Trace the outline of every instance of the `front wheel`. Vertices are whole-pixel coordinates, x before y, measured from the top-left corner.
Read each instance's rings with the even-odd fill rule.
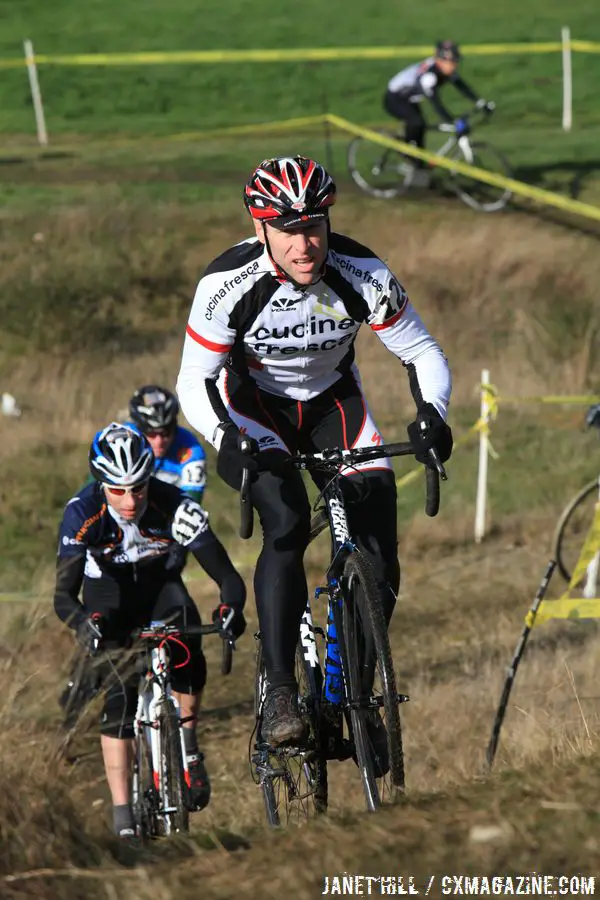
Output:
[[[383,803],[393,801],[404,788],[404,767],[402,737],[396,682],[387,628],[374,571],[370,561],[359,552],[352,552],[345,562],[341,583],[343,604],[341,611],[335,614],[342,620],[338,633],[346,690],[347,707],[356,760],[362,779],[368,811],[376,811]]]
[[[480,182],[458,172],[450,172],[447,184],[448,188],[459,196],[462,201],[472,209],[484,212],[495,212],[504,208],[512,196],[512,192],[507,188]],[[494,174],[510,178],[512,174],[508,162],[502,154],[486,143],[474,143],[470,144],[473,156],[472,160],[467,158],[458,142],[447,157],[477,167]]]
[[[158,764],[158,772],[154,773],[155,782],[158,781],[159,809],[160,832],[165,835],[189,831],[189,814],[184,797],[187,787],[185,783],[179,717],[176,709],[172,701],[167,701],[158,718],[160,741],[160,750]]]
[[[157,804],[157,793],[154,783],[151,763],[149,742],[146,732],[148,726],[143,725],[141,729],[136,736],[134,744],[134,761],[132,783],[132,806],[137,836],[144,839],[156,836],[158,832],[156,816]]]
[[[350,175],[359,188],[371,196],[381,199],[390,199],[401,195],[410,187],[414,170],[414,165],[409,158],[397,151],[361,137],[357,137],[348,145],[347,162]],[[380,131],[382,136],[393,140],[397,137],[390,132]]]
[[[553,545],[553,555],[557,562],[558,568],[565,581],[570,582],[573,572],[578,561],[587,535],[594,519],[597,504],[600,500],[600,480],[596,479],[584,487],[572,500],[564,510],[559,520],[555,533]]]

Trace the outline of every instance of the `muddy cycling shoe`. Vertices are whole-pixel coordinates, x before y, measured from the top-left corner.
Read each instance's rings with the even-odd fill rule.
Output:
[[[305,736],[306,729],[305,724],[298,711],[297,689],[287,686],[281,686],[267,691],[262,711],[261,734],[262,740],[273,747],[280,746],[284,744],[293,745],[301,743]]]
[[[190,778],[190,782],[188,790],[188,807],[190,811],[198,811],[205,808],[209,804],[211,793],[211,787],[207,771],[204,762],[204,755],[199,752],[187,756],[188,771]]]
[[[378,709],[370,709],[365,714],[366,727],[369,741],[369,748],[373,757],[375,778],[380,778],[386,775],[390,769],[389,760],[388,739],[387,730],[382,720]],[[355,751],[353,757],[354,761],[358,764]]]

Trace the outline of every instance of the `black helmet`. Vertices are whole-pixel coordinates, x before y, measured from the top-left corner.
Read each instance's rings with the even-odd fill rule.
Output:
[[[131,398],[129,408],[132,421],[144,433],[155,430],[169,429],[176,424],[179,407],[178,401],[175,395],[166,389],[157,385],[145,385],[138,389]]]
[[[461,55],[458,45],[454,41],[448,40],[443,40],[436,43],[435,54],[436,58],[440,59],[444,59],[456,62],[460,61]]]

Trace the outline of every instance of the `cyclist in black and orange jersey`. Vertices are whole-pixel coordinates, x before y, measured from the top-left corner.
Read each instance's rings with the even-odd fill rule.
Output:
[[[60,527],[54,605],[57,616],[74,630],[81,645],[91,651],[101,643],[106,650],[126,646],[133,629],[159,619],[182,625],[200,625],[200,616],[183,583],[181,546],[190,551],[210,578],[220,587],[220,602],[213,613],[213,621],[218,621],[236,637],[244,632],[245,585],[211,528],[203,508],[176,487],[153,478],[155,459],[147,439],[135,429],[114,422],[96,435],[89,452],[89,467],[94,480],[67,503]],[[107,778],[112,797],[114,828],[119,837],[134,836],[133,814],[129,802],[129,742],[132,737],[138,679],[134,677],[123,686],[119,683],[107,686],[101,722],[101,743]],[[210,800],[210,785],[203,757],[197,746],[195,720],[206,677],[206,664],[199,638],[187,638],[189,657],[183,647],[172,651],[174,666],[172,682],[185,721],[183,731],[191,782],[190,807],[201,810]]]

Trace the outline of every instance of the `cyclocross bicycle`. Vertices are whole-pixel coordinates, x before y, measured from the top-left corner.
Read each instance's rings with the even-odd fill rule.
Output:
[[[415,188],[421,186],[424,175],[438,180],[441,188],[455,194],[472,209],[484,212],[495,212],[505,207],[513,194],[509,189],[485,184],[460,173],[430,164],[420,169],[416,167],[414,158],[394,149],[383,147],[363,137],[356,137],[348,146],[347,161],[350,175],[358,186],[369,195],[383,199],[398,197]],[[502,154],[486,143],[472,141],[468,133],[457,136],[455,125],[443,123],[429,129],[449,134],[441,147],[433,152],[438,156],[466,163],[506,177],[512,177],[509,165]],[[477,110],[463,117],[469,124],[470,129],[490,116],[493,109]],[[380,134],[393,140],[404,140],[403,136],[387,130],[380,130]]]
[[[307,725],[307,735],[301,746],[272,748],[261,737],[261,713],[267,686],[259,636],[258,645],[255,694],[256,738],[250,758],[254,781],[261,786],[268,823],[277,826],[284,820],[303,819],[326,811],[328,799],[327,760],[354,758],[360,771],[368,811],[376,811],[383,803],[391,802],[404,787],[404,763],[399,704],[408,700],[407,695],[398,693],[386,622],[371,561],[359,551],[350,534],[342,485],[343,471],[367,460],[414,454],[410,442],[347,450],[335,449],[289,457],[289,465],[299,469],[323,472],[331,477],[315,503],[323,502],[311,524],[311,540],[329,526],[332,552],[325,585],[316,589],[314,598],[329,597],[326,630],[314,626],[309,602],[303,615],[296,655],[299,709]],[[439,509],[439,477],[447,478],[436,452],[431,450],[436,468],[426,467],[427,500],[426,511],[432,517]],[[245,471],[240,495],[242,516],[241,537],[251,536],[253,525],[249,472]],[[376,717],[381,717],[387,733],[385,746],[371,740]],[[323,638],[324,648],[319,654],[317,637]],[[319,658],[325,658],[324,672]]]
[[[595,479],[583,487],[568,504],[561,515],[555,531],[553,546],[553,557],[557,560],[558,569],[565,580],[569,583],[580,556],[584,541],[593,523],[597,506],[600,502],[600,474]],[[593,592],[600,581],[600,554],[597,554],[587,573],[589,591]],[[600,405],[591,408],[587,414],[586,421],[588,428],[597,428],[600,435]]]
[[[136,651],[144,655],[144,670],[140,677],[137,709],[134,721],[134,757],[132,787],[132,805],[138,838],[154,837],[187,831],[189,826],[189,812],[192,808],[189,797],[190,782],[182,726],[189,719],[181,718],[179,704],[171,688],[170,664],[168,648],[171,642],[187,648],[182,639],[186,637],[219,633],[223,638],[222,674],[228,674],[231,670],[233,639],[217,624],[182,628],[156,620],[136,634]]]
[[[80,650],[61,702],[64,714],[63,733],[58,752],[63,755],[75,732],[87,705],[106,687],[109,679],[116,678],[125,687],[125,680],[133,674],[132,665],[140,673],[137,707],[134,720],[133,772],[131,794],[137,836],[141,838],[164,836],[188,830],[191,806],[188,795],[190,784],[182,727],[187,720],[181,718],[179,703],[172,690],[169,644],[175,643],[186,648],[184,638],[218,633],[223,640],[221,674],[230,674],[235,640],[217,624],[181,627],[160,621],[153,621],[146,627],[132,632],[133,649],[120,652],[120,658],[116,664],[111,659],[112,654],[100,652],[102,646],[99,641],[92,654]],[[106,676],[107,667],[111,675]]]

